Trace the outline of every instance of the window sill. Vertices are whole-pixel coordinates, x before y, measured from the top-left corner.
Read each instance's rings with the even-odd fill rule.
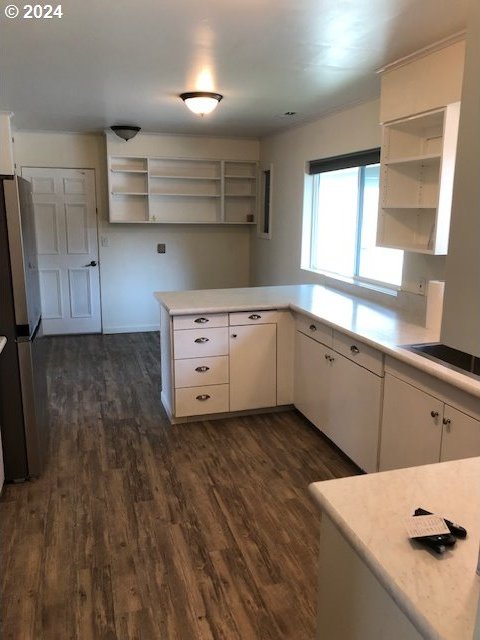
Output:
[[[350,277],[340,275],[329,272],[302,267],[301,270],[313,275],[320,276],[324,282],[325,285],[335,287],[339,285],[340,283],[381,294],[393,298],[397,298],[400,290],[400,287],[379,284],[377,283],[365,281]]]

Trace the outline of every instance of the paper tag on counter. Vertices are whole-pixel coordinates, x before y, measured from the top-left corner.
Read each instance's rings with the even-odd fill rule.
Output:
[[[406,520],[407,531],[409,538],[415,538],[436,535],[448,534],[451,532],[446,525],[444,519],[437,515],[428,515],[412,516]]]

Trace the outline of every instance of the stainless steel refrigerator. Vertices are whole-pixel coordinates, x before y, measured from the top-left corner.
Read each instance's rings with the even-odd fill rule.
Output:
[[[18,481],[41,475],[47,443],[47,396],[44,351],[45,344],[42,338],[40,292],[32,198],[30,183],[19,177],[0,180],[0,335],[7,336],[7,343],[0,357],[0,426],[2,438],[5,475],[6,481]]]

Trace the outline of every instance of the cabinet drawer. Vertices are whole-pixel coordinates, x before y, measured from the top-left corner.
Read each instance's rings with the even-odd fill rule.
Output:
[[[228,326],[228,314],[224,313],[225,314],[203,314],[179,316],[173,316],[173,326],[174,330],[192,329],[196,329],[204,327],[209,328]]]
[[[349,359],[379,376],[383,376],[383,354],[377,350],[353,338],[334,331],[333,334],[333,348],[340,353]]]
[[[228,355],[228,327],[218,327],[220,328],[191,329],[174,331],[174,359],[193,358],[208,356],[213,356]]]
[[[301,315],[297,315],[296,320],[296,329],[307,335],[315,340],[324,344],[329,347],[333,347],[333,329],[327,326],[306,316]]]
[[[219,356],[215,357],[194,358],[178,360],[175,361],[175,387],[177,388],[224,384],[229,382],[228,360],[228,356]]]
[[[221,385],[216,385],[186,388],[177,389],[175,393],[176,406],[175,417],[191,416],[214,413],[228,412],[229,408],[229,384],[223,384]]]
[[[229,313],[229,323],[231,326],[236,325],[265,324],[266,323],[276,323],[277,319],[277,310],[268,310],[264,311],[257,311],[241,312]]]

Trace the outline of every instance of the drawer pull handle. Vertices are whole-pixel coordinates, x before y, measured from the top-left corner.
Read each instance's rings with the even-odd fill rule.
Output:
[[[196,339],[195,338],[195,343],[200,344],[201,344],[205,343],[209,341],[209,339],[205,337],[201,337]]]
[[[195,323],[204,324],[210,321],[208,319],[204,317],[200,317],[194,320]]]
[[[310,330],[312,331],[316,331],[317,329],[317,327],[313,324],[312,323],[309,327]]]
[[[196,399],[200,401],[205,401],[209,399],[210,397],[211,396],[207,394],[204,394],[196,396]]]
[[[199,366],[195,368],[195,371],[200,372],[200,373],[207,372],[210,368],[207,366]]]
[[[356,355],[357,354],[361,351],[359,349],[356,345],[352,345],[350,348],[351,353]]]
[[[249,319],[256,320],[261,319],[261,315],[255,314],[250,314],[252,315],[248,316]]]

